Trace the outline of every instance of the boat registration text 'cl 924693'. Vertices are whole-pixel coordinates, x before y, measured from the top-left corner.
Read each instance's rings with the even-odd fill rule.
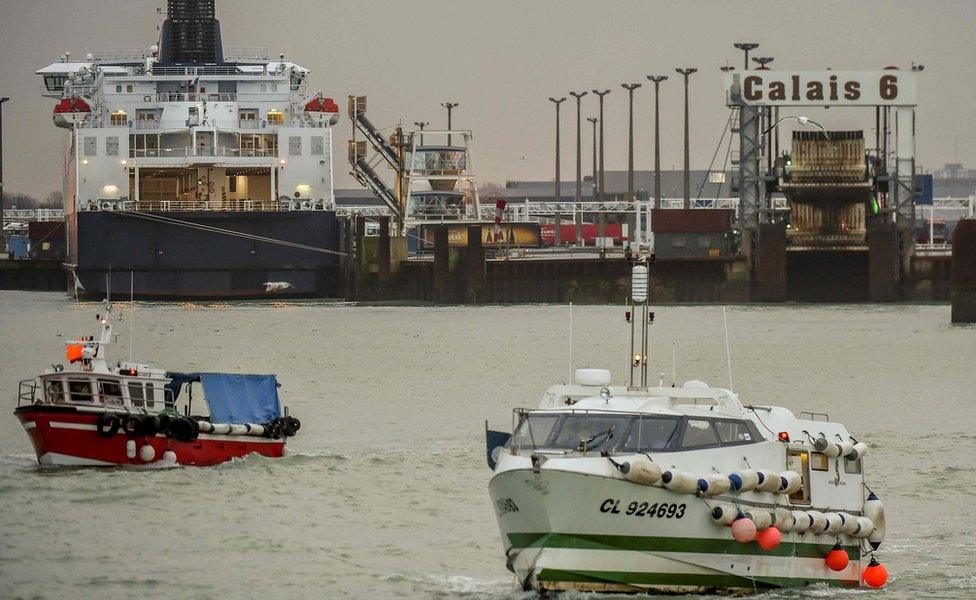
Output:
[[[666,503],[631,502],[624,507],[621,506],[621,500],[612,498],[608,498],[601,503],[600,508],[600,512],[614,515],[619,514],[624,514],[630,516],[665,518],[681,518],[685,515],[686,504]]]

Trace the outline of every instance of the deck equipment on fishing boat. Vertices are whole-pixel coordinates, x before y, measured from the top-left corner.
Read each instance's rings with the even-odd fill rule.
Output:
[[[14,412],[30,438],[41,466],[187,465],[208,466],[253,453],[276,458],[285,455],[287,438],[296,435],[302,424],[288,413],[278,394],[279,385],[274,375],[249,375],[218,373],[171,373],[145,364],[120,361],[112,365],[107,358],[108,346],[114,341],[111,321],[121,319],[121,313],[115,314],[113,305],[106,300],[103,314],[96,315],[101,331],[97,340],[92,336],[66,342],[66,356],[70,369],[56,364],[37,378],[20,381],[17,407]],[[205,411],[197,411],[201,403],[193,404],[193,384],[203,387]]]
[[[648,256],[634,265],[632,301],[625,318],[630,330],[629,377],[626,384],[612,385],[609,370],[577,369],[573,383],[550,385],[537,408],[514,411],[512,433],[487,430],[487,451],[493,474],[488,487],[502,536],[506,563],[524,589],[617,592],[755,592],[770,588],[819,584],[851,587],[884,585],[888,573],[874,555],[884,536],[884,506],[864,482],[866,446],[826,415],[793,412],[783,407],[744,404],[736,392],[697,381],[654,387],[647,382],[649,329],[655,318],[648,306],[647,268],[653,260]]]

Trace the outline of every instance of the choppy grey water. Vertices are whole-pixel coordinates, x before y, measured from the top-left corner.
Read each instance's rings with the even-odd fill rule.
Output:
[[[265,304],[136,304],[133,312],[133,357],[168,368],[278,373],[284,398],[304,424],[290,457],[279,460],[249,458],[214,468],[39,470],[24,432],[12,415],[17,382],[63,359],[63,338],[90,332],[95,305],[78,305],[57,294],[0,291],[0,597],[201,597],[522,598],[505,566],[487,487],[483,440],[484,421],[507,428],[514,407],[535,406],[546,384],[566,379],[569,369],[566,306],[460,307],[370,307],[308,302]],[[976,328],[950,326],[948,306],[737,306],[729,309],[735,387],[746,401],[829,413],[874,447],[865,466],[888,511],[888,538],[879,554],[893,574],[883,598],[976,598]],[[727,383],[720,307],[669,307],[658,309],[652,348],[652,372],[670,371],[672,340],[677,344],[679,380],[696,378],[722,385]],[[627,355],[622,308],[574,307],[574,366],[610,367],[620,380]],[[869,592],[815,589],[769,592],[763,598],[842,597]],[[128,356],[129,324],[120,325],[116,356]]]

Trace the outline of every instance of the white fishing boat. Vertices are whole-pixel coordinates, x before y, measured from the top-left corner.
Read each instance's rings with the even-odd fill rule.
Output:
[[[647,385],[647,339],[654,317],[647,304],[647,267],[652,258],[634,266],[633,301],[626,316],[631,325],[632,362],[627,385],[613,385],[610,370],[576,369],[573,383],[549,386],[538,408],[515,410],[512,435],[488,430],[488,461],[493,471],[489,489],[501,533],[507,565],[524,589],[618,592],[753,592],[778,587],[813,585],[882,587],[888,574],[874,556],[885,534],[884,506],[865,484],[866,444],[855,439],[845,427],[824,414],[802,413],[799,417],[785,407],[745,404],[734,391],[691,380],[679,385]]]

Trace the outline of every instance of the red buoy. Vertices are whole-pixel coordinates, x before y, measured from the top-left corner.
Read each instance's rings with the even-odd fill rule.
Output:
[[[841,544],[837,543],[827,554],[825,558],[825,562],[827,567],[836,572],[842,571],[846,569],[849,563],[849,558],[847,552],[843,550]]]
[[[771,550],[777,547],[781,541],[781,533],[777,527],[769,527],[757,533],[756,539],[757,543],[765,550]]]
[[[872,559],[862,574],[862,580],[872,588],[880,588],[884,586],[888,577],[887,569],[872,556]]]

